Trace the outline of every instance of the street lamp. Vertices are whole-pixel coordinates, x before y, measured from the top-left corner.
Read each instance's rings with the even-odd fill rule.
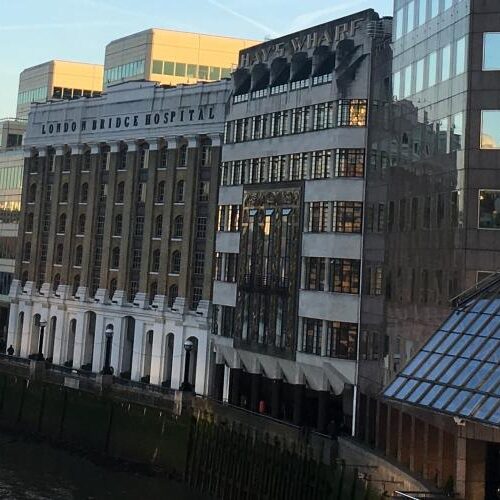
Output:
[[[36,358],[39,362],[44,360],[43,351],[42,353],[43,348],[44,332],[47,322],[45,321],[40,321],[39,324],[40,331],[39,338],[38,354],[37,354]]]
[[[105,350],[105,363],[102,372],[103,375],[113,375],[113,369],[110,365],[111,348],[112,344],[113,332],[113,327],[110,325],[108,325],[105,330],[106,345]]]
[[[192,386],[189,382],[189,371],[190,357],[190,353],[195,345],[193,343],[190,339],[185,340],[183,345],[186,352],[184,372],[184,380],[181,386],[181,391],[192,391]]]

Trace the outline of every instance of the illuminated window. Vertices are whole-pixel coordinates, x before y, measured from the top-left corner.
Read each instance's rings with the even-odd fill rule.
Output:
[[[480,145],[481,149],[500,149],[500,110],[490,110],[486,111],[482,111],[481,130],[481,134]]]
[[[479,216],[478,227],[481,229],[500,229],[500,191],[496,190],[479,190]]]

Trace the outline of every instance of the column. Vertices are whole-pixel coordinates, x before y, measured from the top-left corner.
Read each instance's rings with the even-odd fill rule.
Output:
[[[96,314],[96,321],[95,328],[94,343],[92,365],[92,372],[96,373],[100,373],[102,370],[104,365],[105,347],[106,343],[105,332],[105,328],[104,317],[100,314]]]
[[[114,374],[118,377],[122,370],[122,363],[123,347],[125,339],[126,331],[126,327],[124,324],[123,326],[124,320],[117,320],[112,322],[114,327],[114,331],[113,335],[111,351],[111,365],[114,369]],[[104,343],[105,341],[105,335],[104,337]]]
[[[65,337],[64,333],[69,330],[69,322],[66,313],[62,313],[57,319],[55,332],[54,339],[54,347],[53,364],[61,364],[65,361],[63,358],[63,350]]]
[[[131,375],[131,380],[136,381],[140,381],[142,376],[142,372],[144,364],[145,344],[146,341],[145,336],[145,326],[143,321],[136,320],[135,323],[134,338],[132,350],[133,350],[132,358]]]
[[[458,495],[459,498],[466,499],[466,461],[467,441],[464,427],[457,427],[456,450],[456,457],[455,480],[455,491]]]
[[[239,368],[231,368],[230,375],[229,399],[230,404],[236,406],[240,406],[240,382],[242,370]]]
[[[415,447],[416,441],[416,419],[414,415],[410,416],[411,421],[410,436],[410,440],[409,463],[409,468],[411,472],[415,472],[415,459],[416,445]]]
[[[328,411],[329,395],[329,391],[317,391],[318,403],[317,428],[318,432],[322,433],[326,433],[327,427],[328,421],[327,423]]]
[[[183,340],[183,336],[181,332],[177,331],[178,332],[174,332],[174,348],[172,364],[172,374],[171,387],[174,389],[178,389],[183,381],[184,375],[183,369],[184,365],[183,360],[184,355]]]
[[[297,384],[293,386],[293,424],[297,426],[303,426],[303,411],[305,391],[305,386],[301,384]]]
[[[271,379],[271,416],[276,419],[282,418],[281,411],[281,401],[282,383],[282,379]]]
[[[28,352],[30,351],[31,329],[31,326],[33,322],[32,311],[32,306],[28,306],[24,312],[24,317],[22,330],[21,335],[22,335],[21,342],[21,350],[20,357],[27,357],[32,353]]]
[[[77,318],[76,326],[75,339],[74,351],[73,360],[73,368],[79,369],[83,363],[85,334],[87,327],[86,323],[87,321],[86,315],[84,313],[80,313]],[[50,321],[48,324],[48,329],[50,329]],[[57,329],[57,323],[56,326]]]
[[[153,329],[153,336],[152,357],[151,366],[150,383],[152,384],[161,385],[162,381],[162,372],[165,361],[164,359],[166,346],[167,339],[163,332],[163,325],[155,322]]]
[[[19,303],[17,298],[15,301],[11,301],[10,306],[9,317],[8,332],[6,341],[7,343],[6,349],[11,345],[15,347],[16,345],[16,335],[19,329],[19,324],[18,326],[19,318]],[[19,356],[20,353],[16,352],[15,353],[16,356]]]

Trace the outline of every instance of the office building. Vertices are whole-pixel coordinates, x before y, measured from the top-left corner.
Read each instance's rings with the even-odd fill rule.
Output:
[[[229,78],[232,70],[237,63],[239,51],[256,44],[257,41],[240,39],[220,36],[176,31],[153,28],[112,41],[106,46],[104,70],[104,87],[127,81],[144,79],[172,86],[185,83],[195,83],[201,81],[214,81],[224,78]]]
[[[358,367],[358,341],[361,300],[360,290],[363,247],[363,206],[365,195],[365,168],[370,126],[369,109],[385,81],[371,76],[381,64],[382,50],[390,42],[390,20],[382,19],[371,9],[274,40],[240,52],[239,67],[232,76],[233,94],[226,120],[219,192],[216,243],[216,273],[213,291],[214,313],[211,388],[217,398],[300,425],[306,424],[323,432],[330,426],[350,429]]]
[[[116,376],[178,388],[182,380],[184,357],[183,343],[188,339],[193,341],[189,377],[197,393],[205,393],[205,369],[210,316],[211,278],[217,178],[226,103],[230,93],[230,82],[223,81],[166,89],[151,82],[130,82],[114,86],[100,97],[35,105],[30,114],[24,145],[26,153],[23,186],[23,205],[15,279],[10,294],[12,301],[8,335],[17,355],[26,356],[38,353],[41,321],[47,322],[43,346],[44,357],[55,364],[97,372],[102,371],[105,354],[105,329],[113,333],[111,361]]]
[[[102,90],[103,74],[103,65],[57,60],[52,60],[45,63],[28,68],[21,72],[19,83],[19,90],[17,100],[17,118],[26,119],[32,102],[43,102],[53,99],[69,99],[82,97],[89,97],[99,95]]]

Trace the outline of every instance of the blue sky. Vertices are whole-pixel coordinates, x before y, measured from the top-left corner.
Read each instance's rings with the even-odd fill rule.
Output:
[[[152,27],[157,27],[249,38],[262,39],[288,33],[371,7],[383,15],[392,15],[392,0],[166,0],[0,0],[0,51],[2,63],[0,67],[0,117],[14,116],[15,112],[19,73],[25,68],[53,59],[63,59],[87,62],[104,63],[104,47],[113,39]]]

